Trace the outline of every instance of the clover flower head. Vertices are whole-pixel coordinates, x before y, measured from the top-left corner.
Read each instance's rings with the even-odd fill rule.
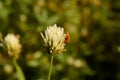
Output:
[[[55,24],[52,26],[47,27],[47,28],[44,33],[45,34],[41,33],[41,37],[42,36],[44,43],[44,45],[49,51],[52,55],[55,54],[61,53],[66,50],[64,49],[65,43],[65,38],[66,36],[64,32],[64,29],[60,27],[56,27],[58,26]]]
[[[8,54],[11,56],[15,56],[13,57],[18,58],[19,55],[21,51],[22,46],[21,45],[19,40],[19,36],[17,35],[12,34],[14,33],[11,33],[7,34],[7,35],[4,39],[8,49]]]

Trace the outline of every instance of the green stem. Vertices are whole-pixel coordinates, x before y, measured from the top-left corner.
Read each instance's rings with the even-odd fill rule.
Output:
[[[21,68],[20,67],[17,63],[16,59],[14,58],[13,57],[13,62],[17,72],[18,76],[18,80],[25,80],[25,78]]]
[[[48,80],[50,80],[51,76],[52,68],[53,60],[54,56],[51,56],[50,68],[49,69]]]

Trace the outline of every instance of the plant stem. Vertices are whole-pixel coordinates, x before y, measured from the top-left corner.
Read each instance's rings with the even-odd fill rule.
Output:
[[[13,57],[13,62],[17,72],[18,76],[18,80],[25,80],[25,78],[21,68],[20,67],[17,63],[16,59],[14,58]]]
[[[51,76],[52,68],[53,60],[54,56],[52,54],[51,58],[49,71],[48,78],[48,80],[50,80]]]

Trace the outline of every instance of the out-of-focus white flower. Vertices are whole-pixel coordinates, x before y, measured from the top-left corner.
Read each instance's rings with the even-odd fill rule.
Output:
[[[8,64],[5,64],[3,68],[6,73],[8,74],[12,74],[13,73],[13,69],[12,65]]]
[[[66,60],[68,65],[72,65],[73,67],[74,63],[74,58],[72,57],[68,57],[67,60]]]
[[[82,60],[78,59],[77,58],[74,62],[74,67],[79,68],[85,66],[85,64]]]
[[[84,61],[80,59],[75,59],[72,57],[68,57],[66,61],[67,61],[67,64],[76,68],[80,68],[85,66],[86,65],[85,61]]]
[[[19,36],[17,35],[12,34],[14,33],[9,33],[4,39],[8,49],[8,54],[11,56],[15,56],[13,57],[18,58],[19,55],[21,51],[21,47],[22,47],[19,40]]]
[[[58,26],[55,24],[52,26],[47,27],[47,30],[46,28],[44,35],[42,32],[41,35],[42,36],[44,43],[45,47],[47,47],[47,48],[51,54],[56,54],[61,53],[66,50],[64,48],[65,44],[65,40],[66,34],[64,33],[64,29],[60,27],[56,27]]]

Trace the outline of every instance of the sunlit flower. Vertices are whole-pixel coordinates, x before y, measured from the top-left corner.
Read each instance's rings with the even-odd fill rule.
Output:
[[[19,40],[19,36],[17,35],[12,34],[14,33],[9,33],[4,39],[8,49],[8,54],[11,56],[15,56],[13,57],[18,58],[19,55],[21,51],[21,47],[22,47]]]
[[[54,54],[63,53],[61,52],[65,51],[64,46],[65,46],[65,42],[66,34],[64,33],[64,29],[60,27],[57,27],[56,23],[55,25],[47,27],[47,28],[44,33],[45,34],[41,33],[41,37],[42,36],[44,43],[44,45],[49,51],[52,55]]]

